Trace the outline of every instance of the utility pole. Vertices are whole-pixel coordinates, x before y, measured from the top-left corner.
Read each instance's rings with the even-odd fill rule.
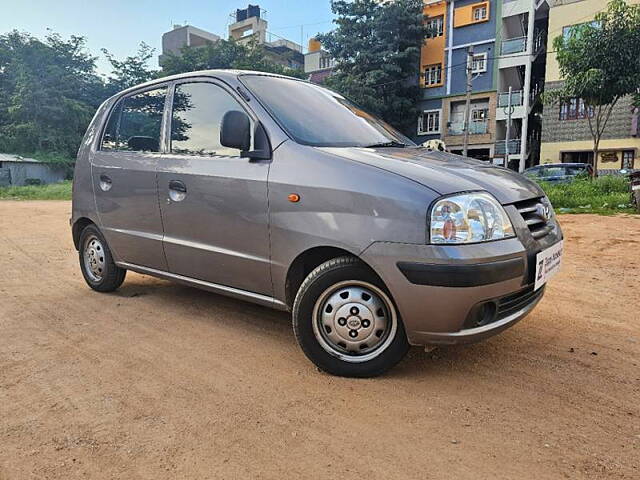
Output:
[[[505,163],[504,167],[508,168],[509,164],[510,146],[510,135],[512,115],[513,111],[512,102],[512,85],[509,88],[509,96],[508,101],[507,112],[508,118],[506,127],[505,158]]]
[[[467,58],[467,69],[466,102],[465,109],[464,130],[463,156],[468,156],[468,151],[470,128],[470,118],[473,72],[473,65],[474,47],[472,45],[468,47]]]

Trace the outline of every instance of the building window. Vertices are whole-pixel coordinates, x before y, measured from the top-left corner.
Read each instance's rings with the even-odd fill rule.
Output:
[[[583,152],[561,152],[561,163],[585,163],[593,165],[593,151]]]
[[[627,151],[623,151],[622,158],[622,163],[621,168],[624,169],[634,169],[635,151],[631,150],[625,150]]]
[[[440,134],[440,126],[441,110],[429,110],[424,112],[419,116],[418,125],[418,135]]]
[[[472,73],[476,74],[483,73],[487,71],[487,53],[482,53],[480,54],[475,54],[472,59],[471,62]]]
[[[483,4],[473,8],[472,12],[473,18],[473,20],[477,22],[479,21],[483,21],[488,19],[488,6],[487,4]]]
[[[485,121],[488,119],[488,115],[489,111],[488,108],[481,108],[479,109],[473,109],[471,113],[471,117],[472,121],[476,122]]]
[[[425,68],[424,76],[425,80],[425,85],[430,86],[437,86],[442,84],[442,64],[437,64],[435,65],[430,65]]]
[[[576,35],[580,32],[580,28],[589,25],[595,28],[600,28],[600,21],[593,21],[591,22],[586,22],[578,24],[571,25],[563,27],[563,36],[565,40],[568,40],[572,35]]]
[[[333,61],[331,57],[325,56],[324,56],[320,58],[319,65],[320,69],[327,69],[332,67],[333,65],[332,66]]]
[[[560,113],[559,117],[560,121],[593,118],[594,114],[593,107],[587,107],[583,100],[578,98],[573,98],[560,104]]]
[[[444,32],[444,16],[437,16],[439,17],[428,18],[425,23],[427,30],[426,38],[434,38],[438,37],[443,36]]]

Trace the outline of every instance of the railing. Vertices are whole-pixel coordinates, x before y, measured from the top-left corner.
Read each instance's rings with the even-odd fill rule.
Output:
[[[521,139],[513,139],[508,142],[508,154],[521,154]],[[505,155],[507,152],[507,142],[508,141],[505,140],[496,142],[495,147],[495,155]]]
[[[530,96],[530,105],[534,105],[541,97],[541,95],[544,90],[545,83],[544,81],[540,81],[540,82],[533,85],[531,89]]]
[[[513,91],[511,99],[511,106],[517,107],[518,106],[522,106],[524,103],[524,92],[521,90],[517,91]],[[498,99],[498,107],[509,107],[509,93],[507,92],[505,93],[500,93]]]
[[[527,37],[520,37],[516,38],[510,39],[502,41],[502,46],[501,55],[507,55],[525,52],[527,48]]]
[[[486,134],[488,130],[488,120],[482,120],[480,121],[470,121],[469,132],[471,134]],[[464,135],[464,122],[459,123],[451,123],[448,130],[450,135]]]
[[[546,48],[546,31],[542,30],[539,31],[535,32],[534,33],[534,50],[533,50],[536,54],[542,51]]]

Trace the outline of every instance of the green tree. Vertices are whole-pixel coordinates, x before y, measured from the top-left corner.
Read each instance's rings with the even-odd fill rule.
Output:
[[[108,80],[107,85],[108,90],[113,94],[125,89],[148,81],[152,79],[157,75],[157,71],[149,69],[149,60],[154,56],[155,50],[144,42],[141,42],[136,54],[127,57],[123,60],[119,60],[112,55],[108,50],[103,48],[102,51],[112,67],[112,73]]]
[[[640,5],[627,5],[626,0],[611,0],[606,10],[597,14],[593,22],[573,27],[569,34],[557,37],[553,42],[562,76],[565,80],[562,87],[547,94],[548,101],[565,103],[572,98],[582,98],[586,106],[588,122],[593,140],[594,166],[594,176],[597,176],[599,146],[612,112],[620,99],[626,96],[636,94],[640,85]]]
[[[414,133],[417,114],[416,106],[421,97],[421,90],[419,86],[420,66],[420,53],[427,31],[424,23],[423,0],[399,0],[392,2],[381,2],[374,0],[331,0],[332,12],[337,15],[335,31],[317,36],[323,46],[336,61],[335,74],[325,80],[326,85],[354,101],[370,112],[380,115],[384,120],[408,134]]]
[[[95,73],[95,58],[85,52],[85,38],[72,35],[67,41],[52,32],[42,41],[28,34],[13,31],[0,36],[0,150],[19,153],[42,152],[56,152],[72,157],[96,108],[104,94],[104,87],[100,79]]]
[[[259,71],[282,74],[301,78],[305,75],[301,70],[289,68],[276,63],[269,58],[265,49],[260,45],[254,44],[244,45],[232,40],[221,39],[214,43],[210,42],[203,46],[194,47],[186,46],[182,48],[179,55],[170,53],[162,57],[162,75],[169,75],[193,71],[213,69],[241,69]]]

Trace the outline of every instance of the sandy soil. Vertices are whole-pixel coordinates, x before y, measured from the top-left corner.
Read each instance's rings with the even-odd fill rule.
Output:
[[[94,293],[82,281],[70,236],[68,202],[4,202],[0,202],[0,479],[46,479],[327,478],[390,479],[640,478],[640,217],[564,216],[562,222],[567,237],[566,262],[537,311],[505,333],[479,345],[441,349],[429,354],[417,348],[390,374],[375,380],[339,379],[317,372],[295,345],[288,315],[145,276],[130,274],[120,291],[109,295]]]

